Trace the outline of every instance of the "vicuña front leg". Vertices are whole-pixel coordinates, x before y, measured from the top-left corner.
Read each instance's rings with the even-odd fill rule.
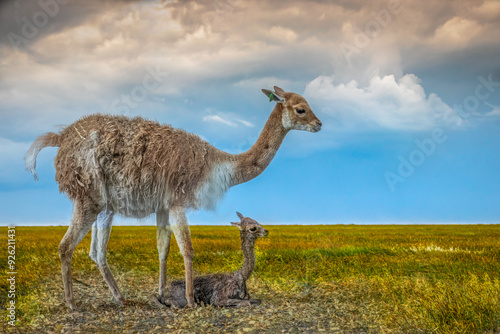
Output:
[[[115,299],[122,305],[126,302],[120,292],[107,263],[106,255],[107,251],[107,246],[111,231],[112,223],[112,219],[114,215],[113,211],[103,210],[98,216],[96,221],[93,225],[91,248],[89,256],[95,262]]]
[[[195,307],[194,299],[193,278],[193,266],[192,262],[193,254],[193,249],[191,241],[190,232],[184,207],[175,207],[170,209],[170,218],[171,226],[177,241],[180,250],[184,258],[185,270],[186,294],[187,307]]]
[[[169,216],[168,211],[161,211],[156,214],[157,226],[157,246],[159,257],[159,293],[160,301],[164,303],[163,297],[165,294],[166,286],[166,282],[167,262],[169,251],[172,231],[169,225]]]

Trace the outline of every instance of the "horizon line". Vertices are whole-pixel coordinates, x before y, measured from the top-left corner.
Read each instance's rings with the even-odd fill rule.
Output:
[[[290,226],[294,225],[299,226],[309,226],[332,225],[373,225],[371,226],[380,225],[498,225],[500,222],[372,222],[315,222],[311,223],[289,222],[268,222],[261,225],[284,226]],[[18,223],[0,223],[0,227],[67,227],[71,224],[67,223],[26,222]],[[152,226],[156,226],[156,223],[130,223],[118,222],[111,225],[116,226],[135,226],[139,227]],[[230,223],[223,224],[217,223],[200,222],[202,223],[189,224],[189,226],[230,226]]]

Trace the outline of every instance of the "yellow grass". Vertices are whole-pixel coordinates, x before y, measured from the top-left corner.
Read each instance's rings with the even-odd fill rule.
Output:
[[[161,332],[174,330],[199,332],[236,331],[337,332],[474,333],[498,333],[500,328],[500,225],[408,226],[333,226],[268,226],[270,236],[257,242],[257,267],[248,285],[253,298],[262,298],[263,304],[247,309],[221,309],[209,307],[193,310],[173,310],[160,308],[151,297],[157,290],[158,264],[156,246],[156,232],[154,227],[114,227],[108,249],[108,262],[123,292],[132,305],[121,308],[116,305],[93,262],[88,257],[90,236],[86,237],[76,249],[73,259],[73,271],[75,296],[81,311],[73,313],[64,305],[57,246],[65,232],[65,227],[16,227],[17,301],[17,322],[15,328],[8,326],[6,319],[0,326],[0,331],[36,331],[59,332],[70,331],[119,332],[125,329],[131,332]],[[236,270],[242,262],[238,230],[230,226],[193,226],[191,230],[195,252],[194,267],[197,274]],[[170,279],[183,276],[183,262],[174,240],[169,257],[168,272]],[[6,273],[7,228],[0,228],[2,248],[1,270]],[[1,279],[1,306],[7,302],[7,281]]]

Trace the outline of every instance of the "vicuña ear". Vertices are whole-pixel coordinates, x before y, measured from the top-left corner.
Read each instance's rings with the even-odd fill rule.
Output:
[[[240,223],[235,222],[231,222],[231,225],[239,227],[240,225]]]
[[[244,217],[241,213],[237,212],[236,213],[240,219],[241,220],[245,219],[244,218]]]
[[[281,97],[284,98],[284,94],[286,93],[282,88],[275,86],[274,87],[275,94],[276,94]]]
[[[269,102],[270,102],[274,101],[278,103],[282,103],[285,101],[279,97],[276,93],[270,90],[264,89],[262,89],[262,92],[269,98]]]

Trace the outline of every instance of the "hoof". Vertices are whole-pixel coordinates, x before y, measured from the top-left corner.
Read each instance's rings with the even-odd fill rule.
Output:
[[[78,309],[75,303],[73,302],[74,303],[69,303],[68,306],[72,312],[78,312]]]

